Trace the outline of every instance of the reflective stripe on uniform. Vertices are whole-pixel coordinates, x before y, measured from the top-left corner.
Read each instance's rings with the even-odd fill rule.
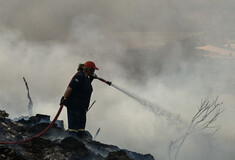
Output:
[[[68,131],[73,132],[78,132],[85,131],[85,129],[68,129]]]

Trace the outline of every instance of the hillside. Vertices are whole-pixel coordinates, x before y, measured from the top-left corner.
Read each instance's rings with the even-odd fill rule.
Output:
[[[85,138],[79,138],[76,134],[70,135],[63,127],[63,121],[57,121],[57,123],[46,133],[42,136],[23,143],[15,144],[0,144],[0,160],[37,160],[66,160],[122,160],[154,160],[153,156],[149,154],[144,155],[123,149],[120,149],[119,147],[112,145],[103,144],[97,141],[92,140],[91,133],[87,132],[88,136]],[[42,115],[38,114],[35,116],[29,117],[28,119],[22,118],[15,120],[8,119],[8,114],[4,111],[0,111],[0,141],[18,141],[30,138],[38,134],[44,130],[48,126],[50,122],[50,117],[46,115]]]

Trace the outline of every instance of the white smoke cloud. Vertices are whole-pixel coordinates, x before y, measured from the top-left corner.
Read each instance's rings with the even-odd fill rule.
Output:
[[[88,60],[93,60],[100,69],[97,74],[119,86],[125,88],[174,113],[189,121],[196,112],[201,99],[208,97],[214,98],[218,95],[220,100],[224,102],[225,111],[218,120],[217,124],[222,124],[223,128],[213,137],[209,138],[199,133],[188,139],[179,156],[180,159],[223,159],[234,159],[234,138],[235,129],[233,124],[234,118],[234,75],[234,59],[212,59],[201,56],[202,52],[194,49],[198,42],[193,37],[199,31],[201,32],[219,28],[232,28],[233,24],[232,17],[227,16],[234,11],[227,10],[220,14],[213,11],[231,7],[223,3],[220,7],[216,5],[221,3],[216,1],[212,7],[208,5],[210,1],[180,1],[181,3],[170,1],[155,0],[111,1],[103,0],[95,2],[89,0],[69,1],[55,0],[40,1],[25,0],[19,1],[15,0],[7,1],[0,0],[0,86],[0,107],[10,113],[12,118],[27,114],[28,101],[22,76],[26,77],[34,104],[34,114],[39,113],[49,114],[52,118],[57,112],[59,101],[71,77],[75,74],[78,63],[82,63]],[[88,114],[87,129],[94,135],[97,129],[101,128],[97,140],[139,152],[153,154],[156,159],[167,159],[167,148],[170,142],[184,133],[185,126],[176,126],[171,124],[164,118],[158,117],[122,93],[98,81],[93,81],[94,90],[91,101],[98,100]],[[208,10],[202,11],[213,14],[201,16],[199,10],[204,7]],[[67,122],[66,109],[64,109],[60,118]],[[219,16],[226,16],[228,20],[221,20]],[[217,16],[217,27],[212,25]],[[232,23],[222,23],[230,20]]]

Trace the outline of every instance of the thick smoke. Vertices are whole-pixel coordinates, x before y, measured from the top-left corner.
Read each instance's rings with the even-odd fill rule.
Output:
[[[14,0],[8,1],[0,0],[0,92],[0,108],[8,111],[12,118],[27,114],[27,94],[22,77],[27,79],[34,105],[34,113],[48,114],[53,117],[57,112],[59,101],[71,78],[76,71],[77,65],[88,60],[93,60],[100,70],[96,72],[99,76],[111,81],[120,86],[129,90],[159,106],[179,115],[189,121],[196,112],[201,100],[207,97],[214,98],[219,95],[219,100],[224,102],[225,111],[221,116],[217,123],[222,124],[222,129],[213,137],[208,137],[201,133],[197,133],[187,141],[180,154],[178,159],[229,159],[234,159],[235,128],[233,123],[234,103],[235,94],[234,89],[234,56],[228,57],[221,56],[221,58],[205,57],[208,53],[195,48],[206,44],[221,46],[227,42],[232,44],[234,40],[234,4],[232,0],[219,1],[215,0],[181,0],[177,1],[167,0],[121,0],[117,1],[101,0],[97,1],[85,0],[43,0],[39,1],[33,0]],[[98,81],[93,81],[94,92],[91,99],[97,101],[88,114],[87,129],[94,135],[98,128],[102,128],[96,139],[100,141],[143,153],[152,153],[156,159],[167,159],[167,148],[172,140],[184,134],[184,126],[173,126],[164,119],[155,115],[122,93]],[[67,120],[65,109],[59,119]]]

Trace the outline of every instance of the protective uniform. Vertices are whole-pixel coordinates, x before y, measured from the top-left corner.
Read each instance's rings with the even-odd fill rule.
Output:
[[[93,90],[91,83],[92,82],[92,78],[88,77],[85,76],[84,72],[78,72],[72,79],[69,85],[72,89],[72,91],[69,97],[67,98],[66,103],[67,108],[68,124],[68,130],[71,131],[77,131],[75,132],[81,131],[85,131],[86,119],[86,113],[89,106],[90,100],[91,95]]]

